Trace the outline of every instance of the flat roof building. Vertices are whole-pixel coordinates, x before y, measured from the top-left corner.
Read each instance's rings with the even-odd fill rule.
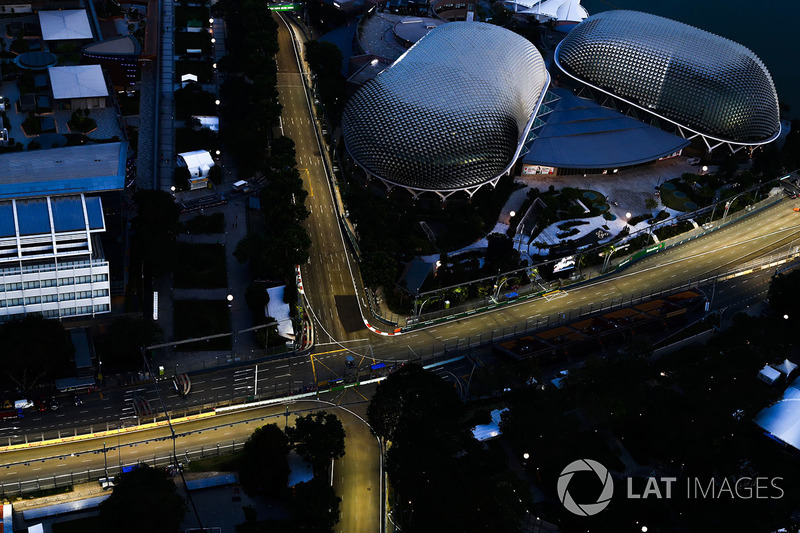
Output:
[[[588,18],[576,27],[559,43],[554,55],[554,62],[564,74],[597,94],[595,98],[610,98],[619,104],[632,107],[672,127],[679,134],[689,139],[699,137],[704,141],[709,151],[725,143],[734,151],[771,142],[780,134],[778,98],[771,76],[759,58],[747,48],[730,40],[670,19],[635,11],[616,10],[599,13]]]
[[[86,11],[82,9],[41,11],[38,12],[42,35],[42,39],[46,41],[65,40],[92,40],[93,36]]]
[[[78,65],[76,66],[52,67],[48,68],[53,96],[54,100],[70,100],[72,109],[106,107],[105,102],[109,94],[108,88],[100,65]]]
[[[0,198],[16,198],[54,194],[81,193],[99,192],[123,189],[126,169],[127,142],[117,142],[57,148],[44,150],[12,152],[0,155]]]

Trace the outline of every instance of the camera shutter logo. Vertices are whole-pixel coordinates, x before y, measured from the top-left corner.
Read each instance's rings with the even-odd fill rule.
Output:
[[[571,463],[561,472],[557,484],[557,492],[560,500],[566,509],[574,514],[581,516],[592,516],[604,510],[609,504],[613,494],[613,481],[607,468],[598,462],[590,459],[581,459]],[[596,503],[580,504],[574,501],[567,489],[572,477],[576,472],[590,471],[595,473],[603,485],[603,489]]]

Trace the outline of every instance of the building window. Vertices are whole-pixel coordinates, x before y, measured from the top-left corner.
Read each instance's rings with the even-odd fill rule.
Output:
[[[24,289],[35,289],[40,287],[40,282],[38,281],[27,281],[29,282],[24,282]]]
[[[109,294],[109,290],[107,289],[100,289],[98,290],[94,290],[93,293],[93,297],[101,297],[108,296]]]
[[[73,285],[75,282],[74,277],[67,277],[65,278],[61,278],[57,281],[59,286],[69,285]]]
[[[92,276],[92,281],[97,282],[103,281],[107,281],[108,279],[108,275],[106,274],[97,274]]]
[[[59,301],[67,301],[74,300],[75,298],[75,294],[74,292],[70,292],[68,293],[63,293],[59,295]]]
[[[104,312],[109,311],[109,304],[101,304],[99,305],[95,305],[94,308],[94,312]]]
[[[49,279],[41,280],[41,287],[52,287],[57,286],[58,282],[58,280],[54,278],[55,279]]]
[[[25,305],[36,304],[37,304],[41,303],[42,299],[40,296],[35,296],[33,297],[26,297],[24,300]]]

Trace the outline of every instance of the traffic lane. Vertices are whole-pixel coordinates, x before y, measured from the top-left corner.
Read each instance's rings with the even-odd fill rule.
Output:
[[[395,338],[384,338],[373,343],[373,352],[377,358],[407,359],[410,351],[418,355],[427,355],[442,348],[445,343],[470,342],[514,326],[523,329],[542,317],[578,310],[585,311],[635,296],[643,295],[662,287],[666,288],[711,275],[715,272],[729,268],[734,264],[784,246],[789,240],[798,238],[798,226],[786,226],[783,221],[766,213],[743,226],[735,225],[650,257],[630,267],[617,276],[596,282],[590,285],[567,289],[565,296],[549,301],[542,299],[533,300],[497,311],[418,331]]]
[[[2,475],[4,479],[24,480],[33,479],[24,474],[34,472],[38,477],[103,466],[103,450],[105,445],[106,454],[113,452],[124,465],[141,459],[152,458],[154,453],[169,455],[172,451],[172,441],[169,427],[156,428],[46,446],[2,452],[3,463],[6,468]],[[343,420],[353,417],[351,413],[323,402],[303,400],[286,404],[246,409],[212,416],[203,419],[175,424],[176,440],[176,449],[179,454],[208,444],[212,445],[229,443],[232,439],[242,443],[255,428],[268,423],[277,423],[282,429],[288,421],[291,426],[296,418],[321,409],[329,409]],[[353,434],[362,431],[356,423],[353,427]],[[370,429],[365,424],[359,421],[368,434]],[[289,405],[288,418],[286,409]]]
[[[175,413],[198,410],[203,405],[210,407],[216,403],[258,394],[264,397],[279,395],[288,395],[314,382],[310,357],[306,355],[297,355],[257,364],[253,366],[228,368],[191,375],[192,391],[188,397],[182,399],[176,392],[169,377],[156,382],[168,411]],[[10,437],[16,442],[25,435],[40,440],[68,435],[81,434],[115,428],[121,425],[132,426],[137,422],[133,407],[133,398],[138,397],[147,401],[153,412],[163,412],[153,384],[149,383],[125,388],[82,395],[83,405],[75,406],[62,401],[60,410],[43,412],[27,411],[25,418],[3,421],[0,425],[0,443]],[[344,373],[344,359],[337,356],[337,352],[328,351],[315,357],[322,370],[328,367],[336,371],[324,379],[331,379]],[[254,383],[258,372],[258,389]]]
[[[288,119],[283,133],[296,141],[298,165],[306,172],[301,172],[309,192],[308,205],[311,215],[306,223],[312,240],[312,256],[309,264],[301,266],[309,299],[309,304],[315,311],[315,317],[322,337],[328,340],[350,340],[358,337],[358,333],[364,328],[361,310],[356,307],[359,302],[356,292],[353,268],[345,246],[329,185],[328,177],[322,159],[313,116],[310,112],[305,91],[292,84],[279,85],[280,100],[283,106],[283,115]],[[287,73],[299,73],[298,59],[303,60],[302,43],[298,55],[295,54],[294,42],[303,40],[293,25],[278,23],[281,45],[279,65]],[[291,38],[290,31],[295,33],[296,40]]]

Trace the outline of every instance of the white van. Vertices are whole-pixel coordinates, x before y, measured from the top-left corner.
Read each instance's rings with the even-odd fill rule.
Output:
[[[244,192],[248,192],[249,190],[249,186],[248,182],[244,180],[236,181],[233,185],[234,190],[242,191]]]

